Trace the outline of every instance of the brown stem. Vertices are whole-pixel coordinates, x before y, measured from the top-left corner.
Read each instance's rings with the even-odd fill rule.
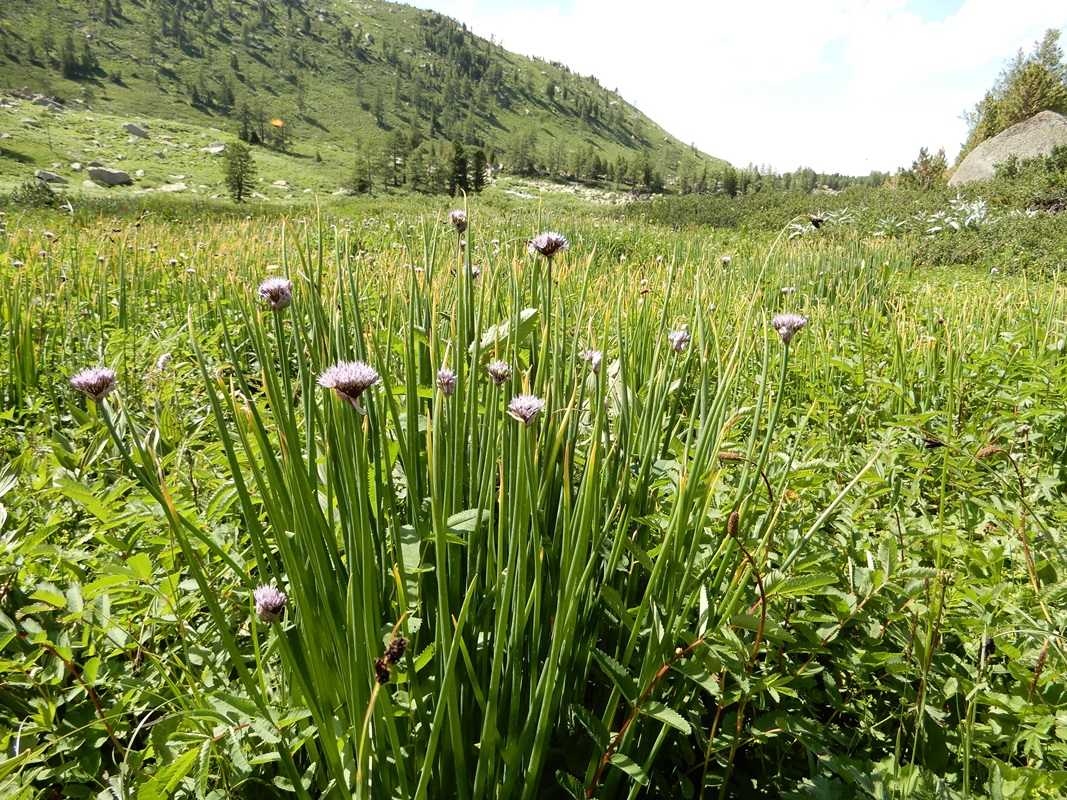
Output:
[[[96,711],[110,738],[125,759],[126,750],[117,737],[106,716],[95,692],[83,679],[73,663],[65,658],[49,644],[40,641],[38,645],[46,650],[62,662],[71,674],[86,691]],[[17,634],[19,638],[26,639],[26,634]]]
[[[671,659],[661,668],[640,697],[603,756],[585,796],[587,800],[592,798],[612,754],[617,748],[628,728],[643,704],[660,680],[669,670],[673,665],[686,656],[699,645],[704,643],[705,639],[701,637],[684,649],[678,647]]]

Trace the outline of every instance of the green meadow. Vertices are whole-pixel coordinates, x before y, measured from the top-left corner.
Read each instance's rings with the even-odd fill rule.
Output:
[[[525,199],[491,191],[468,202],[464,230],[444,198],[385,198],[286,207],[86,198],[49,211],[7,204],[0,229],[0,795],[12,798],[662,798],[1056,798],[1067,792],[1066,530],[1067,526],[1067,298],[1052,253],[1039,269],[985,252],[960,266],[931,265],[930,250],[974,240],[976,205],[832,211],[812,225],[818,207],[752,209],[753,225],[696,225],[699,209],[632,204],[620,212],[568,199]],[[545,231],[568,244],[544,255]]]

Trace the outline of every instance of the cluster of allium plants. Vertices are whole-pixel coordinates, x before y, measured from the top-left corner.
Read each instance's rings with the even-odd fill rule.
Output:
[[[819,238],[726,241],[653,227],[622,231],[605,219],[569,217],[536,237],[485,209],[469,215],[391,211],[327,223],[252,221],[229,232],[190,223],[186,242],[147,222],[62,269],[45,258],[14,267],[2,330],[10,343],[0,376],[12,466],[0,471],[0,544],[13,556],[0,585],[3,793],[141,796],[448,798],[783,796],[1001,795],[1015,782],[1051,787],[1025,755],[1037,748],[1055,771],[1067,766],[1055,729],[1063,671],[1059,529],[1067,520],[1056,500],[1065,423],[1049,392],[1067,376],[1060,340],[1067,299],[1050,289],[969,294],[917,281],[894,289],[909,258],[886,243],[819,246]],[[22,253],[64,240],[69,231],[52,222],[11,240]],[[625,271],[607,247],[621,232],[634,246]],[[187,253],[174,268],[160,254]],[[1015,741],[990,731],[1025,730]]]

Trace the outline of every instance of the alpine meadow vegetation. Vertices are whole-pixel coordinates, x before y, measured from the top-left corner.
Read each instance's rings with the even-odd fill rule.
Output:
[[[920,235],[873,231],[867,216],[812,209],[770,233],[677,226],[580,207],[492,200],[456,209],[409,201],[225,214],[160,202],[122,217],[88,204],[57,210],[7,207],[1,221],[0,504],[0,795],[15,798],[429,798],[1056,797],[1067,783],[1063,545],[1067,451],[1067,297],[1056,274],[916,267]]]

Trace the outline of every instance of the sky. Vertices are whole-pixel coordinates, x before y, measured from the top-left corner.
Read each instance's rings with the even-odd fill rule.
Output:
[[[973,107],[991,87],[1007,61],[1020,49],[1028,53],[1049,27],[1065,31],[1060,43],[1067,50],[1067,1],[1053,0],[666,0],[414,0],[465,23],[476,35],[493,38],[510,51],[563,63],[578,74],[593,75],[679,139],[741,168],[755,163],[784,173],[805,165],[819,172],[858,175],[910,166],[923,146],[934,152],[943,147],[951,164],[968,133],[962,114]]]

